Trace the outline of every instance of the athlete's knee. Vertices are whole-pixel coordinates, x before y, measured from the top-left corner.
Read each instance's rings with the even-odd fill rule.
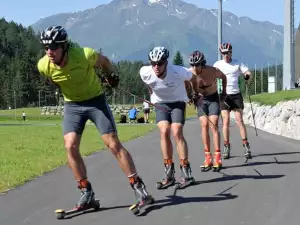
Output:
[[[116,133],[108,133],[110,134],[106,134],[102,136],[103,141],[105,145],[109,148],[114,155],[115,155],[119,154],[121,149],[122,149],[122,145]]]
[[[218,123],[212,122],[212,124],[210,124],[210,128],[213,133],[218,132]]]
[[[243,117],[241,113],[240,112],[236,112],[235,120],[236,122],[239,126],[243,126],[244,124]]]
[[[169,125],[165,124],[159,126],[160,134],[161,138],[165,139],[170,137],[170,133],[171,129]]]
[[[201,129],[203,129],[208,130],[209,128],[209,123],[207,119],[202,117],[200,117]]]
[[[67,153],[70,157],[74,158],[80,155],[79,148],[79,136],[75,133],[69,133],[64,136],[64,142],[65,148],[67,152]]]
[[[176,125],[178,124],[174,125],[172,128],[172,131],[174,139],[176,142],[181,141],[185,140],[184,139],[183,134],[183,126],[181,125]]]

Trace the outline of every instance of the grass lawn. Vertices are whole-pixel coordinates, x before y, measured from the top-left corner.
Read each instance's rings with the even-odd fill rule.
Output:
[[[292,90],[280,91],[273,93],[267,93],[259,94],[251,96],[251,101],[254,102],[260,103],[262,105],[269,105],[273,106],[282,101],[295,100],[300,98],[300,89],[296,89]],[[246,96],[245,101],[249,101],[248,96],[247,98]]]
[[[44,173],[52,170],[57,167],[66,163],[66,155],[63,144],[62,131],[62,127],[58,125],[56,126],[0,126],[0,178],[0,192],[19,185]],[[81,145],[81,153],[86,156],[105,148],[95,127],[96,126],[86,126]],[[144,135],[155,128],[155,125],[150,124],[145,126],[137,125],[118,126],[119,135],[122,142]]]
[[[15,110],[14,109],[10,110],[0,110],[0,123],[32,123],[56,123],[56,124],[60,123],[63,118],[63,116],[57,115],[40,115],[40,111],[41,112],[39,108],[19,108]],[[196,110],[192,107],[194,106],[188,106],[186,112],[186,117],[195,117],[196,115]],[[154,114],[151,110],[149,121],[154,121],[155,124],[155,113]],[[28,121],[23,121],[22,118],[22,114],[23,110],[26,114],[26,117]],[[120,118],[120,115],[114,115],[116,122],[118,122]],[[143,112],[138,113],[138,117],[143,117]]]

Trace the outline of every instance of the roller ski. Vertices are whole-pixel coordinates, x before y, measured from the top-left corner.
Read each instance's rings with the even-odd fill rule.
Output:
[[[204,165],[200,166],[202,172],[206,172],[212,169],[212,165],[213,166],[211,153],[207,151],[205,151],[205,158]]]
[[[176,193],[176,190],[185,188],[186,187],[194,183],[195,181],[196,180],[192,177],[191,173],[191,171],[192,173],[191,168],[189,164],[183,166],[181,165],[180,164],[181,174],[181,178],[180,182],[175,185],[175,190],[174,190]]]
[[[245,159],[245,163],[247,163],[249,159],[252,159],[251,151],[250,150],[250,146],[248,142],[244,144],[243,145],[244,149],[245,147],[245,154],[244,155]]]
[[[140,212],[140,210],[146,206],[154,203],[154,199],[151,195],[150,196],[146,190],[146,188],[142,180],[139,177],[135,179],[133,177],[130,181],[130,184],[135,194],[137,201],[136,203],[129,207],[129,209],[134,215],[138,215]]]
[[[162,180],[162,181],[157,182],[156,187],[158,190],[163,189],[165,189],[175,184],[176,183],[175,174],[174,163],[170,164],[164,164],[165,166],[165,176]]]
[[[90,209],[98,210],[100,207],[100,202],[94,198],[94,194],[95,195],[89,182],[87,182],[87,186],[85,188],[80,185],[78,187],[81,191],[81,196],[78,202],[74,208],[69,210],[59,209],[55,210],[57,220],[58,219],[63,219],[67,216],[73,214],[86,211]]]
[[[224,143],[223,156],[224,161],[225,160],[230,158],[231,147],[229,143],[225,144]]]
[[[221,153],[220,151],[216,151],[214,154],[214,158],[213,171],[215,172],[219,172],[222,168]]]

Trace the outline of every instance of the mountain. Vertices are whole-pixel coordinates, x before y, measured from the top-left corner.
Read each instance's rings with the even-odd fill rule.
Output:
[[[77,42],[82,46],[92,47],[96,49],[101,49],[105,54],[115,61],[122,60],[142,60],[146,61],[149,49],[155,45],[163,45],[170,50],[171,58],[175,55],[176,51],[180,50],[187,64],[187,57],[191,51],[198,49],[204,52],[210,65],[217,60],[217,9],[207,10],[179,0],[113,0],[108,4],[99,6],[95,8],[79,12],[59,14],[44,18],[32,25],[32,28],[36,31],[40,31],[51,25],[63,25],[67,30],[72,40]],[[239,58],[252,68],[256,63],[259,68],[263,63],[265,67],[268,62],[275,65],[275,61],[282,62],[283,36],[283,26],[273,24],[267,21],[263,22],[253,20],[247,17],[239,17],[229,12],[223,11],[223,41],[228,41],[232,43],[234,57]]]

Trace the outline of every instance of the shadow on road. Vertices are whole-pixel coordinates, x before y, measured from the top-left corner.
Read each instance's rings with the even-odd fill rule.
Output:
[[[150,205],[149,207],[145,208],[144,212],[143,212],[138,216],[145,216],[149,213],[154,210],[158,210],[164,207],[177,205],[189,203],[204,202],[212,202],[216,201],[229,200],[234,199],[238,197],[237,195],[233,195],[229,193],[230,194],[219,194],[215,196],[207,197],[185,197],[170,195],[172,196],[167,196],[166,195],[167,199],[158,200],[153,204],[155,205]]]
[[[249,162],[248,160],[248,163],[237,165],[235,165],[223,166],[223,169],[237,168],[241,167],[254,166],[264,165],[273,164],[295,164],[300,163],[300,161],[278,161],[274,156],[274,161],[257,162]]]

